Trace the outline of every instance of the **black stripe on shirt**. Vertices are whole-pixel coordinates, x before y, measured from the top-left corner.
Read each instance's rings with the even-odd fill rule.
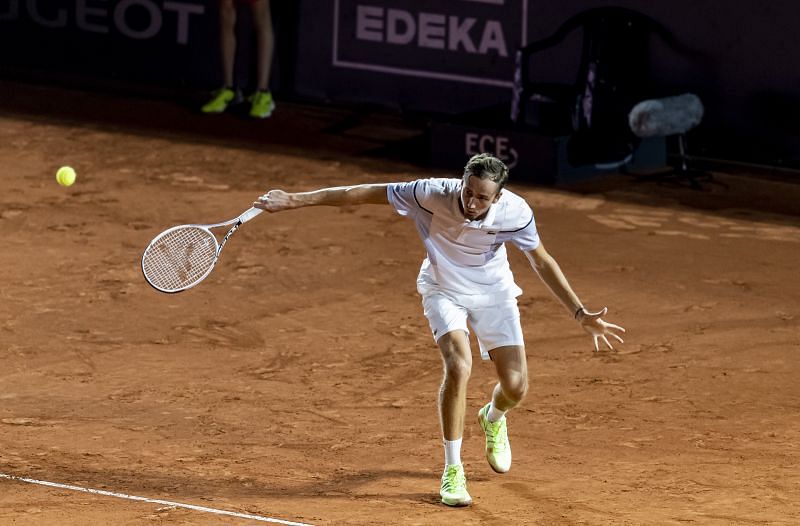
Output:
[[[418,207],[432,215],[433,215],[433,212],[423,207],[417,198],[416,192],[417,186],[418,185],[420,181],[418,180],[419,181],[415,181],[412,191],[415,200],[418,206]]]
[[[501,233],[512,233],[520,231],[525,229],[526,228],[533,222],[534,218],[533,213],[530,219],[527,224],[526,223],[523,227],[513,230],[505,230],[499,232]]]

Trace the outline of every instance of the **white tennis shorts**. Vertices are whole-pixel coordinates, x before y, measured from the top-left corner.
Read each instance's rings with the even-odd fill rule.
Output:
[[[504,299],[492,305],[481,306],[480,308],[468,308],[458,303],[457,299],[439,292],[424,295],[422,301],[425,315],[428,320],[435,342],[444,335],[455,330],[462,330],[469,334],[468,324],[472,327],[479,345],[480,353],[483,360],[490,360],[489,351],[499,347],[510,346],[524,346],[524,340],[520,320],[520,316],[516,298]]]

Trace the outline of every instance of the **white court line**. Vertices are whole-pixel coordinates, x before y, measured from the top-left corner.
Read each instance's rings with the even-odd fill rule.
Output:
[[[235,517],[257,521],[274,523],[292,526],[312,526],[307,524],[260,516],[210,508],[207,507],[130,495],[108,491],[81,487],[77,486],[52,482],[44,481],[0,473],[0,478],[51,487],[131,500],[157,504],[203,512]]]

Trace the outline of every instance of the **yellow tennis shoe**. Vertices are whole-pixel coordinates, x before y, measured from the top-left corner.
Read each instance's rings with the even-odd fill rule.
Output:
[[[478,421],[486,436],[485,449],[485,454],[488,462],[494,471],[498,473],[504,473],[510,470],[512,458],[510,444],[508,439],[506,417],[504,416],[497,422],[489,422],[487,415],[489,410],[490,404],[486,404],[478,413]]]
[[[441,502],[446,505],[457,507],[471,505],[472,499],[467,490],[466,479],[462,464],[447,465],[442,476],[440,492]]]
[[[252,95],[250,99],[251,103],[250,116],[256,118],[266,118],[271,115],[275,108],[275,103],[270,91],[258,91]]]
[[[229,104],[237,102],[237,94],[234,90],[227,88],[221,88],[213,93],[211,100],[201,107],[201,111],[204,113],[220,113],[225,111]]]

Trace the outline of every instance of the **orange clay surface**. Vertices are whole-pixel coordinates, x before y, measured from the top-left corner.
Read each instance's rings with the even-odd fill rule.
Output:
[[[512,267],[524,294],[520,299],[532,387],[526,401],[508,415],[515,464],[507,475],[494,474],[482,457],[483,439],[474,417],[494,386],[493,366],[474,357],[462,454],[474,506],[453,510],[439,504],[438,489],[443,460],[436,403],[442,368],[413,284],[424,253],[412,223],[385,206],[310,209],[259,216],[234,235],[211,276],[197,288],[174,296],[157,293],[142,278],[138,262],[149,239],[168,226],[189,222],[216,222],[234,217],[267,189],[309,190],[317,187],[459,175],[362,155],[371,137],[392,131],[362,129],[361,136],[311,134],[323,124],[319,116],[281,102],[273,120],[254,123],[229,115],[203,117],[170,105],[134,101],[131,115],[165,113],[186,121],[185,132],[113,122],[72,114],[50,115],[33,104],[4,109],[0,116],[1,195],[0,306],[0,473],[313,524],[759,525],[800,523],[800,222],[789,211],[800,195],[798,184],[721,173],[701,191],[633,181],[623,176],[566,189],[510,184],[533,206],[543,241],[589,308],[609,307],[607,318],[629,330],[618,352],[593,352],[591,340],[543,286],[517,249],[509,248]],[[257,524],[244,519],[46,487],[0,478],[0,525]],[[189,133],[207,120],[271,132],[275,142]],[[66,164],[77,168],[78,182],[68,189],[55,184],[55,169]]]

